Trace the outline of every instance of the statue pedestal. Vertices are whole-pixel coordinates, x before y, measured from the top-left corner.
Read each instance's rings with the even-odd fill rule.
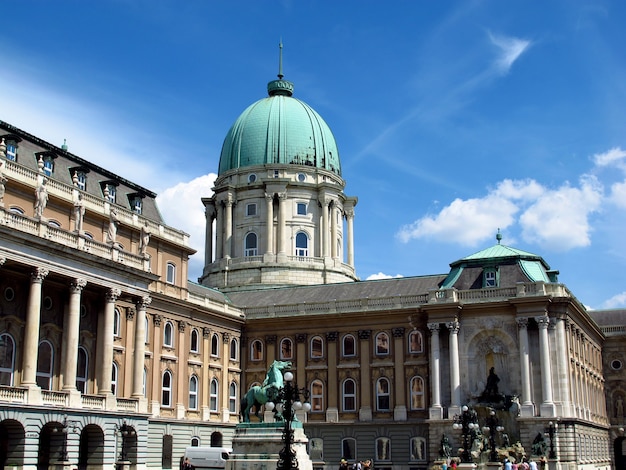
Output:
[[[233,450],[231,458],[227,463],[226,470],[272,470],[276,469],[280,451],[284,448],[283,432],[284,428],[284,422],[274,422],[272,423],[240,423],[236,428],[232,443]],[[312,462],[307,452],[308,439],[305,434],[301,422],[292,422],[292,427],[294,434],[292,449],[296,455],[299,470],[312,470]]]

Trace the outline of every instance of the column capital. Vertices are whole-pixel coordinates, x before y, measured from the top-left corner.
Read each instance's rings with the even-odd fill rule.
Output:
[[[106,302],[110,303],[114,303],[119,297],[121,294],[121,290],[116,288],[110,288],[112,289],[108,289],[105,295]]]
[[[432,334],[433,334],[440,331],[440,323],[428,323],[427,326],[431,333]]]
[[[34,283],[42,283],[44,279],[50,273],[47,269],[39,267],[36,267],[31,274],[31,281]]]
[[[158,315],[153,315],[153,322],[155,326],[159,327],[161,324],[162,320],[162,316],[157,314]]]
[[[187,324],[184,320],[180,320],[179,322],[178,320],[178,330],[180,333],[184,333]]]
[[[266,335],[265,338],[265,342],[268,344],[276,344],[277,339],[277,335]]]
[[[307,338],[307,334],[305,333],[299,333],[295,335],[296,341],[298,343],[305,343]]]
[[[129,320],[133,320],[135,313],[135,308],[131,307],[126,307],[126,319]]]
[[[360,340],[366,340],[370,339],[372,331],[373,330],[359,330],[358,332],[358,336]]]
[[[536,316],[535,319],[540,329],[547,329],[549,325],[549,318],[546,314],[541,316]]]
[[[264,195],[266,202],[270,202],[273,201],[274,195],[274,193],[265,193]]]
[[[517,325],[518,323],[518,328],[522,329],[526,329],[528,325],[529,319],[530,318],[525,317],[521,317],[516,319]]]
[[[326,335],[326,340],[329,342],[334,342],[338,340],[339,333],[336,331],[332,331],[334,332],[327,332]]]
[[[355,212],[353,207],[344,209],[344,213],[346,218],[351,219],[353,219]]]
[[[203,337],[205,338],[209,338],[211,329],[207,327],[203,327],[202,329]]]
[[[230,340],[230,333],[226,332],[225,331],[222,335],[223,344],[228,344]]]
[[[146,310],[149,305],[150,305],[152,300],[150,296],[149,295],[145,295],[140,299],[136,301],[137,310]]]
[[[277,194],[280,201],[283,201],[287,199],[287,193],[286,191],[284,192],[280,192]]]
[[[82,291],[87,284],[86,280],[81,278],[77,278],[70,282],[70,292],[73,293],[78,293],[82,292]]]
[[[446,327],[449,329],[450,333],[454,334],[458,334],[458,333],[460,329],[460,322],[456,321],[452,321],[454,322],[448,322],[446,323]]]

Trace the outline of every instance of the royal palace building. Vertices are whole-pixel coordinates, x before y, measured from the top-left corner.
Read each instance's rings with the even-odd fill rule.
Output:
[[[65,144],[58,147],[0,120],[0,460],[5,468],[51,468],[104,469],[116,465],[133,470],[178,468],[185,446],[230,446],[240,418],[240,399],[251,386],[260,385],[273,360],[290,361],[297,385],[307,390],[312,410],[302,417],[314,468],[336,469],[340,460],[371,460],[377,469],[426,470],[468,444],[457,427],[470,406],[489,446],[489,420],[498,419],[498,445],[518,446],[529,457],[543,460],[551,468],[592,469],[624,468],[625,311],[590,312],[558,279],[558,273],[540,256],[504,245],[499,234],[494,245],[450,264],[448,273],[361,282],[355,270],[354,221],[357,197],[346,195],[337,144],[329,127],[313,108],[294,97],[294,86],[281,74],[268,84],[268,95],[245,109],[225,137],[214,187],[199,195],[206,212],[206,240],[193,240],[161,219],[153,192],[71,153]],[[198,282],[188,281],[188,259],[204,241],[205,265]]]

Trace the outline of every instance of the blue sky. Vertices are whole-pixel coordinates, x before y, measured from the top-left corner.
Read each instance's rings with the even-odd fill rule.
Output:
[[[249,104],[266,96],[266,85],[278,73],[278,44],[282,37],[284,75],[295,84],[295,96],[315,108],[331,127],[338,143],[347,196],[357,196],[355,242],[357,274],[362,278],[446,273],[451,262],[494,244],[498,227],[504,236],[501,243],[541,255],[582,303],[592,308],[626,307],[626,68],[626,3],[620,0],[472,1],[298,1],[23,0],[2,3],[3,27],[0,31],[0,119],[60,146],[65,138],[71,151],[159,193],[159,204],[167,224],[189,231],[198,254],[192,259],[190,279],[198,277],[203,262],[204,220],[200,198],[210,196],[222,142],[230,126]]]

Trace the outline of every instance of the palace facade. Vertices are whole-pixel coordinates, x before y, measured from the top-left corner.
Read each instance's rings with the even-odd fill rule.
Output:
[[[239,417],[239,401],[245,390],[261,383],[270,364],[277,359],[292,362],[296,383],[307,390],[312,410],[302,418],[309,441],[309,452],[316,468],[335,469],[341,457],[352,461],[370,459],[378,469],[425,470],[444,457],[443,440],[449,440],[453,454],[465,443],[455,425],[467,405],[476,410],[481,428],[493,411],[504,429],[497,439],[518,442],[534,459],[544,457],[552,468],[621,468],[626,380],[623,375],[624,312],[588,312],[542,257],[502,244],[498,234],[495,245],[451,263],[449,273],[361,282],[355,272],[354,221],[357,197],[347,196],[335,137],[317,112],[293,96],[294,86],[280,75],[268,84],[268,96],[252,104],[236,121],[224,140],[215,187],[211,195],[199,195],[206,209],[205,267],[197,284],[188,280],[188,260],[195,252],[186,233],[165,224],[156,206],[154,193],[59,147],[0,120],[0,459],[4,467],[33,469],[51,467],[104,468],[114,464],[133,469],[176,468],[187,445],[230,446]]]

